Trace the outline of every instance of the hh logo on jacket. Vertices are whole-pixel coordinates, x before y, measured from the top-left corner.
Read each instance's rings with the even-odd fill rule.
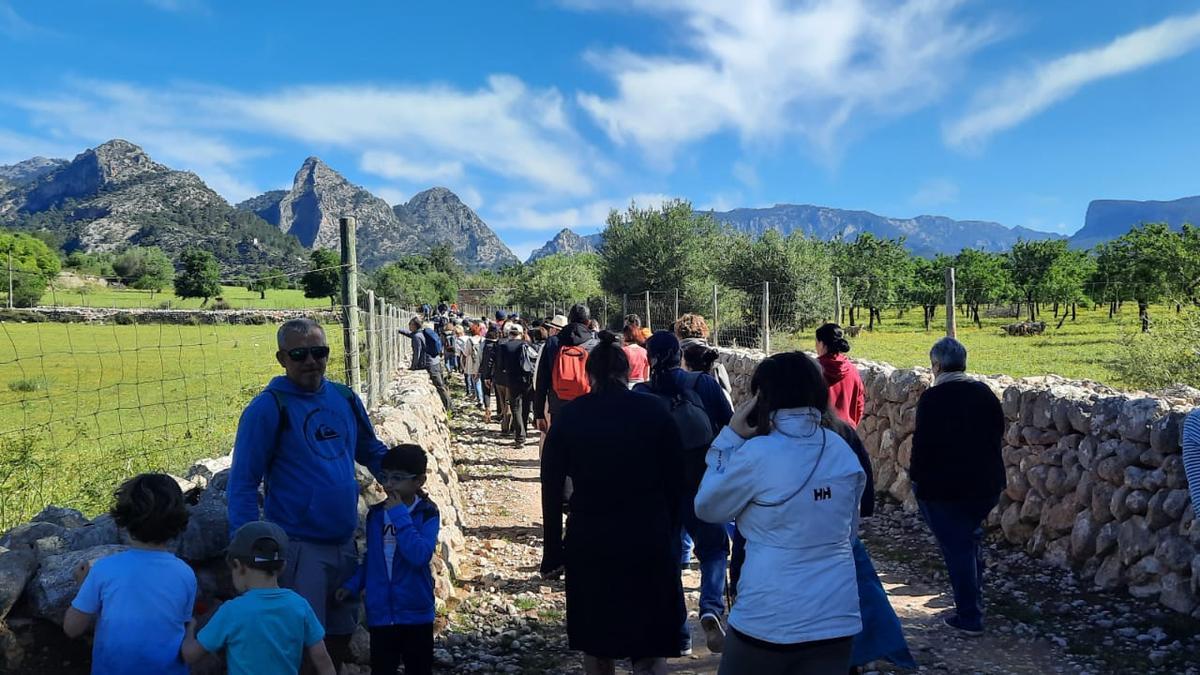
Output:
[[[831,499],[832,494],[830,485],[825,487],[814,489],[813,494],[814,501],[819,501]]]

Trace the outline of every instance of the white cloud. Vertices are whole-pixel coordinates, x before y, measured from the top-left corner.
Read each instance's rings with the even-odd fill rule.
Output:
[[[911,204],[922,207],[934,207],[956,202],[959,195],[959,186],[951,180],[943,178],[935,178],[924,181],[910,199]]]
[[[732,173],[735,178],[744,185],[752,190],[758,189],[761,183],[758,173],[754,165],[744,161],[738,161],[733,164]]]
[[[478,211],[484,204],[484,199],[479,190],[472,186],[468,185],[455,191],[462,201],[473,210]]]
[[[528,259],[531,253],[545,245],[546,241],[538,240],[528,240],[513,244],[508,244],[509,249],[523,262]]]
[[[497,176],[513,190],[538,190],[542,195],[580,197],[593,190],[592,172],[607,172],[605,161],[569,126],[562,97],[555,89],[532,89],[514,77],[494,76],[479,90],[468,91],[445,86],[392,86],[342,85],[295,87],[255,93],[193,85],[152,88],[121,82],[70,79],[57,93],[0,92],[0,105],[26,111],[34,128],[62,142],[77,142],[80,148],[120,136],[143,146],[152,156],[173,167],[194,170],[232,201],[242,196],[248,186],[234,177],[245,173],[247,160],[269,152],[259,144],[274,146],[287,140],[315,150],[336,149],[360,156],[362,169],[384,178],[417,184],[462,182],[469,172]],[[469,204],[481,205],[484,199],[473,186],[461,187]]]
[[[637,143],[652,160],[667,160],[679,146],[730,130],[747,142],[760,143],[798,134],[823,150],[833,150],[849,124],[855,120],[897,115],[922,106],[937,98],[968,56],[997,34],[987,20],[966,21],[956,16],[959,0],[911,0],[899,3],[880,0],[825,1],[787,4],[773,0],[718,2],[705,0],[630,0],[621,6],[657,15],[670,24],[683,26],[687,54],[647,55],[621,50],[589,53],[589,60],[612,78],[617,91],[612,97],[580,92],[577,100],[616,143]]]
[[[426,183],[460,178],[463,172],[462,162],[450,161],[427,163],[413,162],[396,153],[384,151],[368,150],[361,155],[360,167],[363,171],[391,179],[400,179],[418,183]]]
[[[390,205],[394,206],[406,203],[411,198],[411,194],[393,187],[382,186],[378,187],[370,188],[371,193],[381,198]]]
[[[563,228],[569,228],[578,232],[582,229],[603,227],[611,210],[624,210],[632,203],[641,208],[657,208],[675,198],[663,194],[648,193],[635,195],[625,199],[603,199],[565,208],[546,210],[539,208],[536,199],[511,199],[496,205],[488,221],[494,228],[508,230],[531,230],[557,232]]]
[[[949,124],[944,131],[945,140],[953,146],[970,146],[984,142],[992,135],[1016,125],[1070,96],[1089,83],[1126,73],[1177,57],[1200,46],[1200,13],[1169,18],[1152,26],[1140,29],[1117,38],[1103,46],[1073,53],[1036,65],[1026,72],[1014,74],[1001,83],[982,89],[975,97],[968,111],[960,118]]]

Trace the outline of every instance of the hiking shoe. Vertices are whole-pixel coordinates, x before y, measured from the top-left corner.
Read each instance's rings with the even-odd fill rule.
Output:
[[[708,650],[713,653],[722,653],[726,634],[719,617],[711,613],[707,613],[700,617],[701,625],[704,631]]]
[[[978,637],[984,634],[982,627],[974,627],[964,624],[956,614],[943,619],[943,623],[947,626],[957,631],[965,636],[972,637]]]

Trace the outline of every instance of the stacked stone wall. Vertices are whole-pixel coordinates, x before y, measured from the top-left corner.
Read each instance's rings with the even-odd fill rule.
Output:
[[[1054,376],[1017,379],[1001,376],[979,377],[1001,400],[1007,424],[1003,447],[1008,486],[986,523],[993,533],[1034,556],[1074,570],[1101,589],[1124,589],[1136,597],[1155,599],[1171,609],[1200,618],[1200,521],[1196,521],[1188,494],[1180,447],[1183,418],[1198,403],[1195,390],[1182,390],[1158,396],[1121,392],[1090,381],[1070,381]],[[888,494],[910,511],[917,510],[908,475],[917,402],[933,380],[929,369],[898,369],[887,364],[855,361],[867,391],[865,414],[858,431],[871,456],[878,492]],[[729,373],[736,401],[747,394],[751,374],[763,356],[761,352],[722,349],[720,359]]]
[[[295,318],[311,318],[323,323],[336,323],[342,320],[341,311],[317,308],[305,310],[262,310],[250,309],[204,310],[125,308],[48,307],[33,307],[35,308],[7,310],[0,314],[0,320],[35,322],[151,324],[175,324],[186,325],[209,324],[248,324],[253,325],[276,324]]]
[[[90,520],[74,509],[49,506],[28,523],[15,527],[0,536],[0,670],[17,668],[32,633],[17,635],[6,624],[27,625],[34,618],[60,623],[78,587],[72,573],[81,561],[92,561],[126,549],[129,540],[106,513]],[[451,455],[451,437],[444,410],[426,372],[401,371],[388,387],[384,402],[370,413],[379,438],[388,445],[406,442],[420,444],[430,456],[426,490],[439,509],[442,523],[432,567],[439,608],[451,597],[465,543],[463,532],[464,501]],[[227,499],[226,492],[231,455],[196,461],[183,477],[176,477],[189,503],[190,523],[177,542],[176,553],[197,572],[199,606],[209,606],[235,595],[223,555],[228,543]],[[366,470],[359,466],[359,551],[366,551],[362,523],[368,508],[386,498],[380,486]],[[355,639],[356,655],[364,659],[365,631]]]

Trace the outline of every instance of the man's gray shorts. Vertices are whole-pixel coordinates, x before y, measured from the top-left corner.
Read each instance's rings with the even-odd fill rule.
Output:
[[[309,601],[318,619],[329,635],[352,635],[358,623],[359,605],[357,598],[349,598],[344,602],[338,602],[333,595],[355,572],[358,562],[357,547],[353,540],[341,545],[311,543],[292,540],[289,544],[286,563],[278,581],[282,587],[291,589]]]

